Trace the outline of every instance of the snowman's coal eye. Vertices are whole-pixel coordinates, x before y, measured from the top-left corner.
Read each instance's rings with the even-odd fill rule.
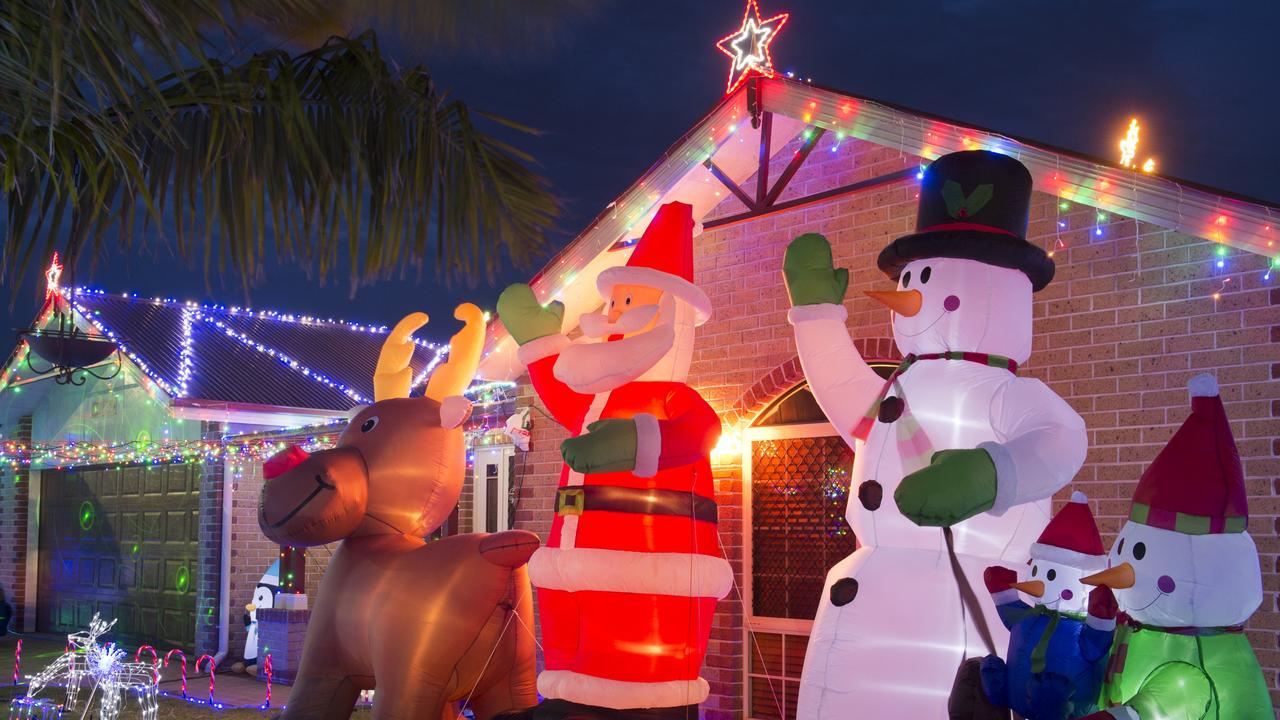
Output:
[[[1052,581],[1056,580],[1056,570],[1050,568],[1046,575],[1047,580]]]
[[[1145,557],[1146,549],[1144,542],[1138,542],[1133,547],[1133,555],[1136,560],[1141,560]]]
[[[903,289],[908,288],[911,280],[911,274],[909,270],[908,272],[904,273],[902,277],[902,285]]]
[[[1122,536],[1119,540],[1116,550],[1116,554],[1120,557],[1123,553],[1124,545],[1124,539]]]
[[[927,284],[930,279],[931,275],[931,266],[926,266],[922,271],[920,276],[920,280],[921,284]]]
[[[1032,566],[1031,576],[1034,577],[1037,575],[1038,571],[1038,566]]]

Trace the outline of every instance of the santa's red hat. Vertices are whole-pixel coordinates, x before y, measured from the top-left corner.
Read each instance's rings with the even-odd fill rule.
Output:
[[[1220,396],[1216,380],[1212,375],[1202,374],[1190,380],[1192,412],[1142,476],[1134,495],[1130,519],[1146,525],[1193,535],[1245,531],[1248,517],[1247,497],[1239,455]]]
[[[1049,561],[1085,570],[1102,569],[1106,563],[1106,552],[1086,495],[1079,491],[1073,491],[1069,501],[1050,521],[1036,542],[1031,547],[1030,554],[1033,559]]]
[[[672,202],[661,206],[639,240],[625,266],[608,268],[600,273],[596,284],[601,295],[607,298],[615,285],[630,284],[654,288],[670,293],[695,309],[695,325],[702,325],[711,316],[711,303],[706,294],[693,283],[692,206],[684,203]]]

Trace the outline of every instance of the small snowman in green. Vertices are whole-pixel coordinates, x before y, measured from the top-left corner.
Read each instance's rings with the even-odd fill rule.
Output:
[[[1082,579],[1086,583],[1115,589],[1122,610],[1101,696],[1103,710],[1086,717],[1091,720],[1273,720],[1274,714],[1266,681],[1242,627],[1262,601],[1261,567],[1255,543],[1246,531],[1248,508],[1241,463],[1214,377],[1202,374],[1191,380],[1192,413],[1139,480],[1129,517],[1110,552],[1109,569]]]

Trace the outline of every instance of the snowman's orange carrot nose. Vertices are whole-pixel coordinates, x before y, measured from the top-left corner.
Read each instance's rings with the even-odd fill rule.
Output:
[[[1114,589],[1124,589],[1132,587],[1136,581],[1135,574],[1132,566],[1125,562],[1100,572],[1081,578],[1082,583],[1095,586],[1104,586]]]
[[[899,315],[910,317],[915,315],[920,311],[923,300],[922,294],[917,290],[907,290],[905,291],[864,291],[867,296],[883,304]]]
[[[1010,587],[1034,597],[1039,598],[1044,595],[1045,587],[1044,581],[1036,580],[1027,581],[1012,583]]]

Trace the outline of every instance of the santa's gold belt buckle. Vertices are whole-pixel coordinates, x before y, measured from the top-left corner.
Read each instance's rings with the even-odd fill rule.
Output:
[[[581,488],[564,488],[558,490],[556,501],[556,513],[559,515],[581,515],[585,509],[585,491]]]

